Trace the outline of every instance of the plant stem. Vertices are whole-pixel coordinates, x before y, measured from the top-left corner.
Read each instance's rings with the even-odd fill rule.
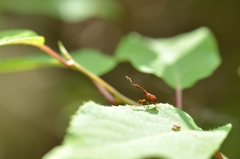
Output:
[[[176,90],[176,104],[177,108],[182,109],[182,89],[179,87],[177,87]]]
[[[47,46],[45,45],[40,45],[42,46],[36,45],[38,47],[42,50],[47,53],[51,56],[59,61],[65,66],[68,68],[71,67],[71,64],[70,64],[63,58],[53,50]]]
[[[120,103],[122,102],[128,104],[135,105],[133,104],[137,103],[123,95],[107,83],[99,77],[94,74],[86,69],[76,62],[74,60],[68,52],[64,52],[64,56],[68,59],[68,61],[63,58],[57,53],[46,45],[42,45],[40,46],[36,46],[38,47],[42,50],[47,53],[51,56],[59,61],[65,66],[68,68],[72,68],[82,73],[88,77],[94,82],[102,86],[103,87],[115,96],[116,100],[115,99],[114,103]],[[103,93],[104,93],[101,89],[99,90]],[[105,96],[106,98],[106,94],[102,94]],[[109,101],[112,102],[114,101]]]
[[[79,71],[86,75],[88,77],[95,82],[99,84],[105,88],[116,97],[122,101],[123,101],[127,104],[133,104],[137,103],[123,95],[107,83],[103,80],[91,72],[86,69],[77,63],[75,61],[73,64],[73,68],[74,68]],[[118,99],[117,101],[119,102]]]
[[[96,82],[93,81],[93,82],[95,85],[103,95],[106,99],[114,105],[118,105],[118,103],[114,97],[102,86]]]
[[[215,154],[215,155],[217,158],[218,159],[224,159],[220,151],[216,151]]]

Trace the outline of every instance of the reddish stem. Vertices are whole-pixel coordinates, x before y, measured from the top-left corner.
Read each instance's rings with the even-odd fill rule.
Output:
[[[177,87],[176,90],[176,104],[177,108],[182,109],[182,89],[179,87]]]
[[[65,66],[68,68],[69,68],[73,65],[72,64],[68,62],[68,61],[63,58],[57,53],[49,47],[45,45],[40,45],[42,46],[36,46],[38,47],[45,52],[51,56],[56,59],[60,62]],[[115,105],[117,105],[117,102],[115,98],[102,86],[96,82],[93,81],[93,82],[99,90],[108,101]]]
[[[218,159],[224,159],[220,151],[216,151],[215,154],[215,155],[217,158]]]
[[[69,62],[67,61],[58,54],[53,50],[47,46],[46,45],[42,45],[40,46],[36,46],[38,47],[42,50],[47,53],[51,56],[59,61],[65,66],[68,68],[71,67],[71,64],[67,63]]]
[[[111,103],[114,105],[118,105],[118,103],[114,97],[101,85],[94,81],[93,82],[95,85],[106,99]]]
[[[115,104],[117,104],[115,96],[116,97],[129,104],[136,103],[123,95],[117,91],[100,78],[99,78],[95,75],[77,63],[72,59],[69,59],[67,60],[63,58],[57,53],[46,45],[34,45],[39,48],[51,56],[56,59],[68,68],[73,68],[81,72],[91,79],[92,81],[96,81],[96,83],[98,83],[97,87],[104,96],[105,97],[112,103]],[[115,97],[108,93],[111,92]],[[103,86],[104,88],[104,89],[102,88]]]

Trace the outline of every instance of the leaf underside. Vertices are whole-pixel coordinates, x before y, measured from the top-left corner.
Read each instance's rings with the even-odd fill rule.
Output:
[[[186,159],[190,158],[201,159],[208,159],[213,155],[215,151],[219,149],[224,139],[225,139],[231,128],[231,124],[226,125],[213,130],[204,131],[196,125],[191,117],[184,112],[168,104],[162,104],[152,105],[147,110],[141,106],[106,106],[108,107],[98,105],[93,102],[88,102],[81,107],[73,117],[62,145],[55,148],[46,155],[45,154],[44,159],[59,159],[78,158],[97,159],[102,158],[106,159],[110,158],[119,159],[131,159],[152,158]],[[181,127],[179,131],[172,130],[173,125],[177,125]]]

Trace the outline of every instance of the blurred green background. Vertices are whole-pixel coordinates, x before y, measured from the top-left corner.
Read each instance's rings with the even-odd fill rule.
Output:
[[[218,42],[223,63],[211,77],[201,80],[191,88],[183,90],[183,109],[191,115],[199,126],[205,129],[209,129],[229,123],[233,123],[233,129],[220,150],[230,158],[240,158],[240,151],[240,124],[240,78],[238,74],[238,69],[240,62],[240,30],[240,1],[235,0],[227,1],[206,1],[200,0],[192,1],[188,0],[182,1],[157,0],[32,0],[0,0],[0,30],[23,28],[33,30],[46,38],[46,44],[58,52],[57,40],[61,40],[69,51],[84,48],[96,48],[109,55],[113,54],[120,38],[133,30],[143,35],[156,38],[169,37],[195,29],[201,26],[207,26],[212,30]],[[61,143],[70,117],[84,101],[92,100],[105,105],[110,105],[94,86],[92,82],[83,75],[71,70],[56,68],[45,68],[32,71],[0,74],[0,158],[11,159],[15,158],[22,159],[39,159],[52,148]],[[137,71],[128,63],[121,63],[112,71],[101,77],[122,93],[132,99],[137,100],[143,97],[142,92],[131,87],[124,76],[129,76],[149,91],[157,96],[160,102],[175,105],[175,91],[168,86],[160,79],[154,76],[141,73]],[[0,48],[0,59],[29,55],[40,50],[27,46],[6,46]]]

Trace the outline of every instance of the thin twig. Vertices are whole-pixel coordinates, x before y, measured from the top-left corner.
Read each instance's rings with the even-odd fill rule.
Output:
[[[118,105],[118,102],[116,100],[104,87],[97,83],[93,81],[93,82],[95,85],[106,99],[114,105]]]
[[[106,89],[116,97],[118,102],[121,102],[119,101],[126,103],[126,104],[130,104],[135,105],[133,104],[137,103],[123,95],[115,89],[110,85],[103,80],[97,76],[80,65],[74,61],[72,67],[77,70],[81,72],[87,76],[88,77],[95,82],[96,82],[102,86]]]
[[[51,56],[59,61],[65,66],[68,68],[71,67],[71,64],[67,63],[69,62],[64,59],[58,54],[56,52],[47,46],[45,45],[38,46],[37,44],[37,48],[38,47],[42,50],[47,53]]]
[[[42,45],[40,46],[36,46],[38,47],[45,52],[59,61],[65,66],[68,68],[72,68],[82,73],[92,80],[94,82],[98,83],[113,95],[114,95],[115,99],[117,103],[124,103],[134,105],[135,103],[134,101],[130,99],[123,95],[99,77],[94,74],[86,69],[76,62],[66,50],[63,45],[61,49],[63,54],[67,60],[66,60],[53,50],[47,46],[46,45]],[[62,44],[60,43],[59,43],[60,45]]]

